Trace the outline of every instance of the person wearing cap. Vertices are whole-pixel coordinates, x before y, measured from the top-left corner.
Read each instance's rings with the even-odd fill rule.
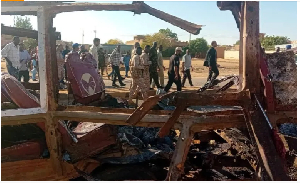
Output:
[[[217,65],[217,52],[215,48],[216,46],[217,48],[217,43],[216,41],[212,41],[211,46],[207,53],[206,58],[208,64],[209,70],[209,74],[207,80],[209,83],[208,88],[212,87],[214,81],[217,77],[219,75],[219,71]]]
[[[175,83],[177,87],[177,91],[181,91],[182,87],[181,84],[181,80],[179,72],[180,58],[182,52],[182,48],[180,47],[176,47],[175,52],[175,54],[170,57],[169,67],[168,74],[168,82],[165,88],[164,89],[164,93],[169,91],[173,83]]]
[[[90,48],[90,52],[96,61],[98,61],[98,51],[100,47],[100,39],[98,38],[94,38],[92,47]],[[99,67],[97,64],[97,68]]]
[[[140,90],[144,101],[148,98],[148,89],[145,84],[144,76],[143,71],[144,73],[144,65],[142,59],[141,60],[142,49],[141,47],[137,47],[136,50],[136,54],[133,56],[132,61],[131,72],[132,70],[132,85],[130,89],[128,102],[131,103],[133,103],[132,99],[135,94]],[[148,82],[147,83],[148,85]]]
[[[19,48],[20,38],[16,36],[16,37],[13,38],[13,42],[10,43],[5,46],[1,51],[2,58],[3,57],[4,57],[6,61],[6,65],[8,73],[13,76],[17,79],[18,79],[20,63],[19,56]]]
[[[151,62],[151,64],[149,68],[150,76],[149,86],[152,82],[152,78],[154,80],[155,84],[156,85],[158,89],[163,87],[160,86],[158,78],[158,71],[157,73],[158,68],[158,64],[157,49],[156,51],[157,46],[157,42],[153,42],[153,44],[150,50],[149,55],[149,59]]]
[[[73,53],[76,52],[78,53],[79,51],[79,46],[81,46],[77,43],[75,43],[72,45],[72,49],[73,48],[71,52]]]

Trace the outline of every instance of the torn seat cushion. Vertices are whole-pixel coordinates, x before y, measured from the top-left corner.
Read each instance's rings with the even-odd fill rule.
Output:
[[[99,99],[100,99],[101,95],[105,88],[105,86],[103,80],[97,72],[97,71],[94,65],[94,60],[88,52],[84,59],[85,60],[81,60],[79,54],[77,53],[71,53],[67,56],[66,63],[66,67],[67,71],[68,79],[71,85],[73,91],[74,99],[79,103],[84,104],[88,104]]]

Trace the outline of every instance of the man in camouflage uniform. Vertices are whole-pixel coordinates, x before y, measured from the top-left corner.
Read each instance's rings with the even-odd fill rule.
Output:
[[[151,61],[150,70],[149,68],[150,74],[150,85],[152,81],[152,79],[153,79],[157,88],[162,88],[159,83],[158,76],[158,70],[157,72],[158,66],[158,62],[157,49],[156,51],[157,46],[157,42],[153,42],[153,45],[150,50],[149,55],[149,60]]]
[[[132,99],[135,94],[140,90],[142,94],[144,101],[148,98],[148,94],[146,88],[143,75],[144,67],[144,66],[140,57],[140,56],[142,53],[142,49],[141,47],[137,47],[136,50],[136,54],[133,56],[132,61],[131,72],[132,70],[132,86],[130,89],[128,102],[131,103],[133,103]]]
[[[144,80],[147,92],[148,90],[149,92],[149,84],[150,78],[149,67],[151,63],[151,61],[149,61],[149,57],[150,45],[146,45],[144,50],[141,56],[140,55],[142,63],[144,66],[144,73],[143,71]]]

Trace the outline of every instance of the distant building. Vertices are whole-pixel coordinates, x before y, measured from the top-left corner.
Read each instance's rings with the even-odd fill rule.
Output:
[[[144,38],[145,40],[145,36],[143,35],[136,35],[135,37],[134,35],[134,40],[128,41],[124,44],[129,45],[133,45],[136,43],[134,42],[139,42],[141,46],[141,43],[142,45]]]

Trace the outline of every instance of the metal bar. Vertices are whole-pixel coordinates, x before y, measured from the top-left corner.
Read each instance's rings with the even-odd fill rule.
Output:
[[[268,117],[260,103],[258,99],[257,98],[257,97],[254,93],[254,96],[259,107],[263,114],[271,129],[273,129],[271,122],[270,122]]]
[[[22,109],[17,109],[9,110],[1,111],[1,118],[4,117],[11,117],[21,115],[19,116],[23,115],[23,116],[27,115],[42,114],[46,112],[47,111],[45,111],[41,108],[32,108],[26,109],[20,108]]]

